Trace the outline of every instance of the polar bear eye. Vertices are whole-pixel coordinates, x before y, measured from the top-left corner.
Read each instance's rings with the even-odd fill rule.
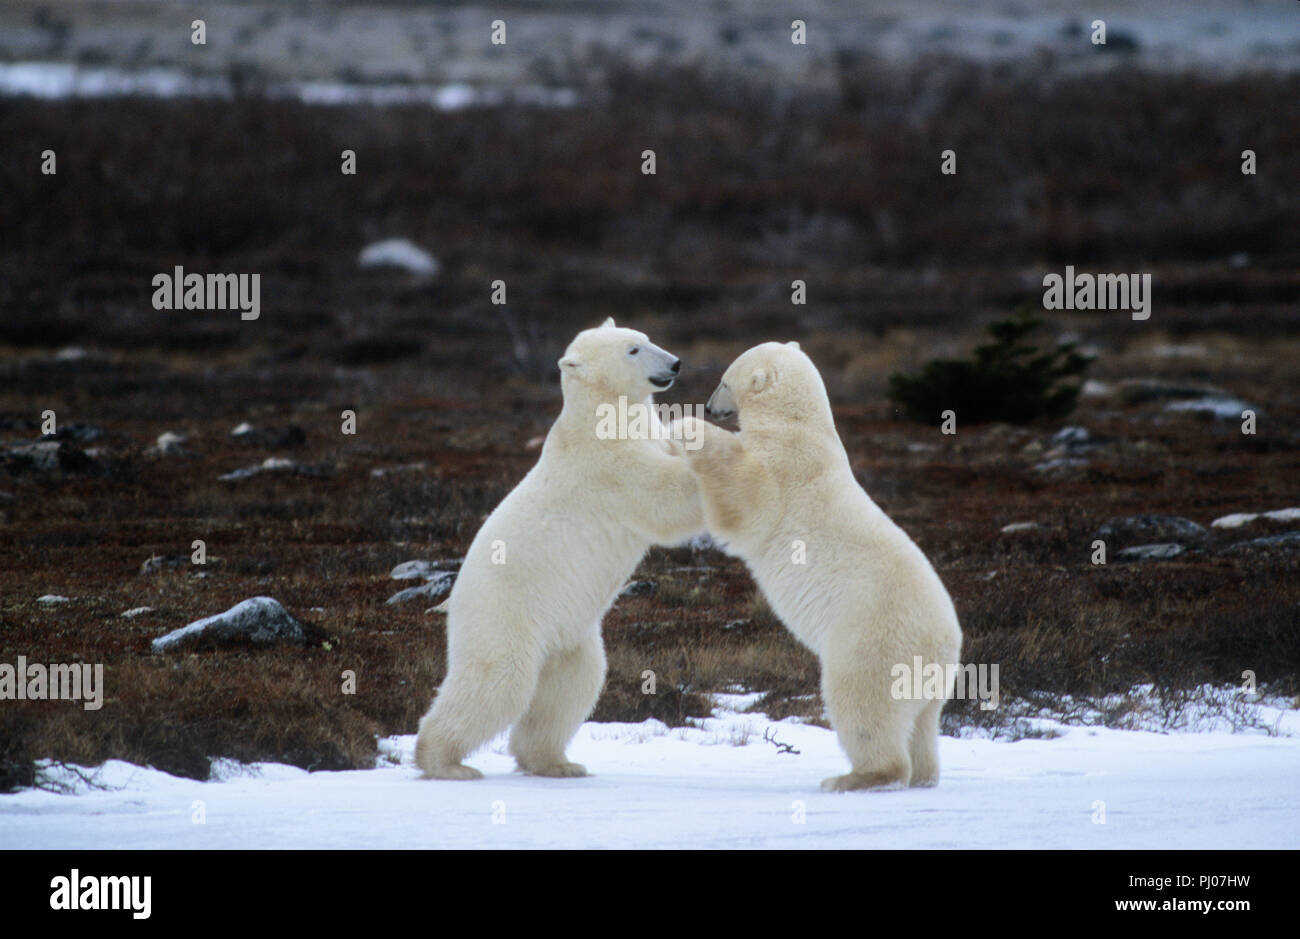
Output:
[[[628,352],[629,355],[637,355],[639,351],[639,347],[635,346],[630,348]]]

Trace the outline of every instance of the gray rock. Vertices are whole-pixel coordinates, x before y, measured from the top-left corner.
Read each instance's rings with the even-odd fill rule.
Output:
[[[143,561],[139,570],[139,574],[144,575],[155,574],[167,570],[172,570],[186,567],[190,562],[189,557],[180,555],[170,555],[164,556],[154,555]]]
[[[432,277],[438,273],[440,266],[438,260],[430,253],[404,238],[390,238],[367,246],[358,254],[358,264],[363,268],[378,268],[389,267],[401,269],[417,275]]]
[[[427,580],[434,578],[441,572],[458,570],[462,566],[463,559],[446,559],[434,561],[430,561],[423,559],[416,559],[396,565],[389,574],[392,579],[414,579],[423,578]]]
[[[1186,549],[1183,545],[1175,543],[1162,543],[1134,546],[1118,551],[1117,558],[1121,560],[1161,560],[1175,557],[1183,553]]]
[[[1034,465],[1033,469],[1038,472],[1054,472],[1085,467],[1089,465],[1087,459],[1068,457],[1058,457],[1040,462]]]
[[[1223,553],[1233,555],[1263,551],[1300,550],[1300,531],[1288,531],[1232,544],[1223,549]]]
[[[1300,520],[1300,508],[1296,507],[1287,508],[1257,513],[1235,513],[1216,518],[1211,524],[1211,528],[1228,529],[1234,529],[1247,525],[1251,525],[1261,520],[1271,523],[1284,523]],[[4,495],[0,493],[0,500]]]
[[[308,639],[304,625],[294,617],[277,601],[270,597],[258,596],[241,602],[224,612],[197,621],[153,640],[152,647],[154,652],[162,652],[197,646],[240,644],[247,643],[267,645],[285,642],[302,643]]]
[[[220,481],[237,481],[268,473],[284,473],[316,478],[327,476],[329,472],[326,467],[300,463],[282,457],[267,457],[262,463],[239,469],[218,476]]]
[[[92,456],[68,442],[57,440],[43,440],[34,443],[14,444],[0,451],[0,460],[11,475],[20,475],[28,472],[49,475],[82,475],[97,474],[103,471],[103,465]]]
[[[1126,545],[1149,545],[1159,543],[1201,541],[1207,537],[1207,530],[1199,524],[1182,517],[1154,515],[1109,518],[1097,531],[1096,537],[1108,542],[1116,542]]]
[[[1044,442],[1033,442],[1022,449],[1022,455],[1036,457],[1041,455],[1042,461],[1033,468],[1041,472],[1087,465],[1084,456],[1098,450],[1103,450],[1114,442],[1112,438],[1094,436],[1085,427],[1075,425],[1062,428]]]
[[[277,458],[269,457],[260,464],[231,471],[219,476],[220,481],[236,481],[245,479],[268,472],[291,472],[295,470],[297,464],[290,460],[283,458]]]
[[[1092,50],[1099,53],[1134,53],[1140,50],[1141,46],[1136,37],[1131,34],[1112,29],[1107,37],[1105,42],[1091,45]]]
[[[1059,446],[1074,447],[1088,443],[1091,438],[1089,432],[1081,426],[1066,426],[1057,431],[1051,438],[1052,443]]]
[[[1153,380],[1138,380],[1123,380],[1118,387],[1119,398],[1126,404],[1138,404],[1150,401],[1212,397],[1225,395],[1222,389],[1211,386],[1177,384]]]
[[[168,431],[158,436],[152,451],[164,456],[180,456],[186,453],[184,445],[188,438],[183,435]]]
[[[432,562],[426,560],[418,559],[401,563],[395,566],[390,573],[390,578],[399,580],[424,578],[434,571]]]
[[[378,467],[371,469],[370,475],[375,478],[382,478],[391,474],[423,471],[427,468],[427,464],[423,462],[416,462],[388,467]]]
[[[305,432],[298,425],[290,424],[282,428],[257,428],[245,421],[232,430],[230,435],[240,442],[269,449],[278,449],[303,446],[306,441]]]
[[[87,443],[97,441],[104,436],[103,430],[96,426],[77,423],[70,423],[57,427],[55,433],[43,435],[40,439],[44,441],[71,441],[79,443]]]
[[[1241,421],[1244,412],[1249,410],[1259,415],[1259,408],[1238,399],[1229,397],[1207,397],[1191,400],[1174,401],[1167,404],[1164,410],[1172,412],[1189,412],[1205,414],[1220,420],[1231,421]]]
[[[395,605],[419,598],[427,600],[435,598],[450,590],[456,579],[456,573],[451,571],[440,571],[433,574],[425,584],[400,591],[389,598],[384,605]]]

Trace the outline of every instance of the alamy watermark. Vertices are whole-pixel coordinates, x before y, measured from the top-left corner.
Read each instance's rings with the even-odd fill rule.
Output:
[[[922,656],[914,656],[912,664],[898,663],[891,666],[891,696],[896,700],[979,699],[981,711],[997,709],[999,702],[999,665],[993,664],[923,663]],[[952,687],[951,696],[946,692]]]
[[[57,876],[51,879],[50,907],[54,910],[128,910],[136,920],[148,919],[151,914],[151,895],[152,879],[150,875],[113,876],[109,875],[82,875],[78,868],[72,868],[68,876]]]
[[[16,666],[0,662],[0,700],[61,700],[84,701],[84,710],[100,710],[103,702],[103,664],[74,663],[45,665],[40,663],[28,663],[25,656],[18,656]]]
[[[1043,277],[1043,308],[1049,310],[1131,310],[1132,320],[1147,320],[1151,315],[1151,274],[1077,273],[1073,265],[1067,265],[1064,274],[1049,273]]]
[[[260,315],[260,274],[211,273],[206,275],[195,273],[185,273],[182,266],[177,265],[172,273],[159,273],[152,278],[151,285],[155,288],[152,300],[153,307],[158,310],[220,310],[239,309],[242,320],[257,320]]]
[[[703,445],[703,428],[698,425],[706,418],[704,405],[660,404],[649,405],[644,402],[630,402],[620,394],[617,405],[606,402],[596,407],[596,436],[600,439],[621,439],[682,440],[686,450],[697,450]],[[683,419],[689,416],[695,417],[696,421],[688,422]]]

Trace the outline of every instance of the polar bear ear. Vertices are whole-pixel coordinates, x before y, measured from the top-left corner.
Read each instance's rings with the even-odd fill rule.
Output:
[[[601,325],[602,328],[615,327],[616,325],[613,317],[607,317],[605,321]]]
[[[800,350],[800,344],[796,341],[790,341],[785,344],[789,347],[795,350]]]

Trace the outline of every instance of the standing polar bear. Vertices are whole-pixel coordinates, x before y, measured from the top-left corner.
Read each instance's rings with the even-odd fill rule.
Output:
[[[961,634],[953,604],[938,575],[915,543],[878,507],[856,481],[834,424],[827,394],[817,368],[795,343],[768,342],[746,351],[727,369],[706,410],[717,419],[738,416],[741,430],[734,434],[702,421],[689,434],[703,433],[702,446],[684,453],[699,483],[707,529],[748,566],[778,617],[820,659],[823,696],[833,728],[852,765],[850,773],[822,781],[827,790],[936,785],[939,774],[937,740],[941,708],[953,691]],[[890,694],[896,667],[914,668],[918,658],[927,666],[939,664],[945,677],[941,696],[897,699]]]
[[[653,405],[653,392],[671,387],[681,362],[637,331],[617,327],[611,317],[601,327],[580,332],[559,361],[564,406],[544,442],[539,461],[488,517],[471,544],[447,603],[448,669],[434,703],[420,723],[415,758],[427,778],[476,779],[483,775],[461,761],[480,745],[513,724],[508,747],[522,771],[543,776],[584,776],[584,766],[566,760],[565,748],[595,704],[604,681],[606,665],[600,621],[651,543],[679,542],[705,529],[696,485],[677,443],[671,443]],[[638,432],[610,433],[610,412],[617,409],[636,410]]]

